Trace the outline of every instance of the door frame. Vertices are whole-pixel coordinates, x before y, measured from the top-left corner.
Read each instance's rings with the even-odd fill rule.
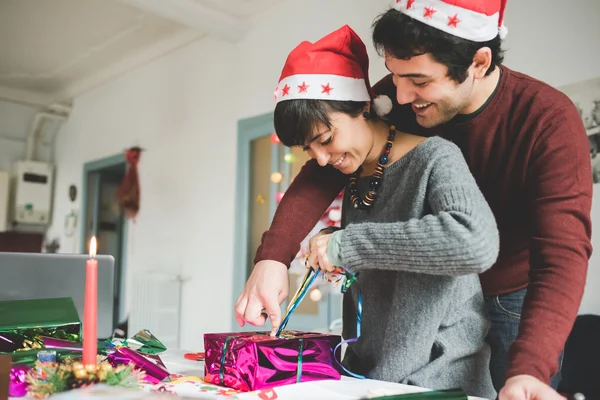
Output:
[[[236,189],[234,240],[234,254],[232,298],[232,309],[247,280],[246,274],[248,255],[248,235],[250,208],[250,183],[251,177],[250,164],[251,142],[274,132],[273,119],[273,113],[267,113],[238,121],[237,144]],[[240,328],[232,311],[232,331],[250,331],[259,328],[248,324]],[[273,153],[270,160],[273,164]]]
[[[88,183],[88,175],[94,172],[98,172],[104,169],[122,164],[128,165],[124,152],[116,155],[106,157],[85,163],[83,169],[81,197],[81,208],[80,219],[81,223],[80,234],[80,253],[85,254],[89,252],[86,241],[87,223],[87,214],[89,210],[87,209]],[[114,293],[120,297],[119,309],[114,317],[116,324],[122,323],[121,319],[125,318],[125,297],[126,282],[125,282],[127,266],[127,248],[129,224],[127,218],[123,218],[122,236],[120,245],[121,249],[120,260],[118,260],[120,268],[119,285],[119,293]],[[97,205],[94,210],[94,213],[98,213]],[[98,220],[97,214],[95,220]]]

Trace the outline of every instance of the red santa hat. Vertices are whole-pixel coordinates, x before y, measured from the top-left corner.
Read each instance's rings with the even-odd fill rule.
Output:
[[[306,41],[299,44],[288,56],[282,71],[279,82],[274,94],[276,102],[298,99],[334,100],[347,101],[362,101],[366,102],[374,100],[373,108],[378,115],[384,115],[391,111],[392,105],[391,100],[386,96],[375,97],[370,84],[368,75],[369,59],[365,45],[360,38],[349,26],[345,25],[314,43]]]
[[[395,0],[394,8],[399,11],[421,22],[456,36],[476,42],[483,42],[491,40],[499,34],[502,39],[506,36],[507,30],[503,23],[506,0]]]

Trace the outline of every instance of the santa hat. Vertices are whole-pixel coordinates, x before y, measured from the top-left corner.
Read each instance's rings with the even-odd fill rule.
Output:
[[[333,100],[348,101],[368,101],[375,100],[373,106],[376,113],[381,116],[390,112],[392,107],[391,100],[386,96],[375,99],[369,80],[368,74],[369,60],[365,45],[360,38],[349,26],[345,25],[314,43],[304,41],[291,51],[285,63],[274,95],[277,102],[299,99]]]
[[[506,0],[395,0],[394,8],[399,11],[421,22],[448,33],[471,41],[482,42],[493,40],[498,34],[502,39],[507,35],[507,30],[503,23]]]

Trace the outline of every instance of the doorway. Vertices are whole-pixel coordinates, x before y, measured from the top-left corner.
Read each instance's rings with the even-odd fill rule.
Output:
[[[233,298],[234,303],[242,290],[254,266],[253,259],[263,232],[268,229],[279,202],[291,182],[309,158],[300,148],[285,148],[274,135],[273,118],[271,113],[239,121],[238,126],[238,154],[236,200],[236,213]],[[327,330],[330,325],[341,317],[342,296],[339,290],[331,290],[325,280],[321,279],[313,284],[311,294],[299,305],[289,323],[287,329],[306,331]],[[290,301],[306,271],[303,261],[307,243],[306,238],[289,270],[290,285],[288,301]],[[257,330],[250,325],[240,328],[232,314],[233,330]],[[316,234],[323,226],[320,221],[308,236]],[[287,306],[287,300],[283,305],[282,314]],[[266,322],[265,328],[270,330],[270,323]]]
[[[125,217],[118,204],[117,197],[117,189],[125,176],[127,165],[124,154],[93,161],[84,165],[82,192],[83,196],[82,203],[82,228],[80,246],[81,253],[88,253],[89,244],[92,236],[96,237],[98,254],[112,255],[115,260],[114,302],[113,306],[115,319],[112,324],[114,328],[126,319],[124,312],[124,300],[126,260],[127,226]]]

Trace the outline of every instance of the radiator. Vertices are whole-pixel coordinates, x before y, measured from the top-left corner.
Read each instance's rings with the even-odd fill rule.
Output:
[[[161,273],[144,272],[134,278],[132,284],[132,297],[128,325],[128,336],[131,336],[141,330],[147,329],[151,332],[168,348],[179,348],[180,344],[181,295],[182,281],[180,277]]]

